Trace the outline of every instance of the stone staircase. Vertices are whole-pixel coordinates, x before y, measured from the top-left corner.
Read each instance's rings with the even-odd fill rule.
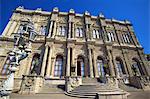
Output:
[[[95,99],[96,98],[96,94],[99,92],[112,92],[112,90],[116,91],[119,89],[111,89],[111,88],[107,86],[107,84],[102,83],[98,82],[96,78],[83,78],[82,83],[83,84],[77,87],[72,91],[67,93],[67,95],[74,97],[82,98],[86,98]]]

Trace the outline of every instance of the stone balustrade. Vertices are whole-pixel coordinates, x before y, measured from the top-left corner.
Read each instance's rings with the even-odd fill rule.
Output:
[[[22,94],[27,94],[28,92],[28,94],[32,93],[36,93],[39,92],[39,91],[43,84],[43,77],[42,76],[28,75],[23,75],[23,79],[20,92]]]

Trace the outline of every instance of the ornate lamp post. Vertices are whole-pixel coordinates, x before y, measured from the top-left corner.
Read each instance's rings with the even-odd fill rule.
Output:
[[[3,99],[9,99],[10,92],[11,94],[14,86],[14,75],[16,71],[20,61],[26,58],[31,51],[31,42],[34,41],[35,38],[37,33],[36,33],[34,29],[33,24],[30,20],[29,20],[25,22],[26,31],[21,30],[19,33],[13,33],[15,34],[14,37],[14,49],[8,53],[9,67],[9,75],[8,75],[6,80],[2,82],[1,86],[0,87],[0,97]]]

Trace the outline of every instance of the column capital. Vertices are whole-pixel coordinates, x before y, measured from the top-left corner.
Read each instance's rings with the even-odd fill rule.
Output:
[[[67,48],[75,48],[75,45],[73,44],[68,44]]]

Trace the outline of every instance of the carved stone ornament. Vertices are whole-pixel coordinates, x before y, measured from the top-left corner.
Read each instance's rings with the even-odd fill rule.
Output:
[[[70,80],[71,87],[75,88],[75,87],[79,85],[79,78],[69,78]]]
[[[34,85],[34,78],[32,77],[27,77],[24,82],[25,86],[26,87],[30,87]]]

